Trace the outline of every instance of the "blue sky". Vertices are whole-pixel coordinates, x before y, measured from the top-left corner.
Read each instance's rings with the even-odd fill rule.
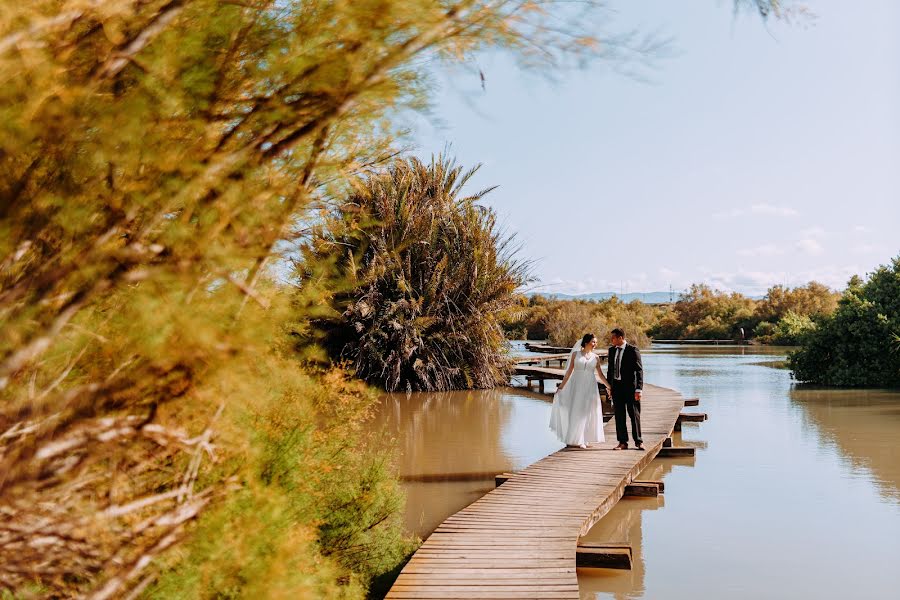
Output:
[[[811,0],[805,3],[817,16],[807,25],[764,24],[752,14],[734,18],[729,1],[618,0],[610,5],[616,12],[613,28],[653,31],[673,39],[670,56],[660,58],[634,78],[601,61],[581,70],[558,71],[551,77],[517,68],[507,56],[483,56],[470,69],[439,76],[434,116],[414,121],[418,155],[439,152],[448,145],[462,165],[484,164],[471,187],[500,186],[485,198],[523,245],[522,256],[535,260],[536,290],[564,292],[680,290],[697,281],[721,288],[756,294],[777,283],[796,285],[815,279],[839,289],[853,273],[865,274],[900,252],[900,1]],[[487,88],[482,91],[477,69],[484,71]]]

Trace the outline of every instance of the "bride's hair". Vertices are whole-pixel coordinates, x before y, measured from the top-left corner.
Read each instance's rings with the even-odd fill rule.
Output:
[[[595,335],[591,333],[586,333],[583,337],[581,341],[581,347],[583,348],[593,339],[595,339]]]

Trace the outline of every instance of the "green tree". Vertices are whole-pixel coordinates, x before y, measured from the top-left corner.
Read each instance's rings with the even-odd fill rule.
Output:
[[[738,293],[728,293],[713,289],[704,284],[694,284],[659,320],[651,329],[650,334],[654,337],[662,339],[733,339],[739,337],[739,327],[749,331],[752,323],[755,305],[753,300]]]
[[[790,311],[780,320],[779,320],[767,342],[780,345],[799,345],[816,327],[816,322],[809,316]]]
[[[494,212],[477,203],[489,189],[466,197],[461,191],[478,168],[464,171],[449,159],[439,157],[426,164],[414,158],[395,162],[386,170],[356,180],[353,193],[326,216],[322,224],[314,228],[310,242],[303,247],[303,259],[300,263],[300,281],[314,281],[316,267],[333,258],[338,282],[349,282],[346,288],[333,295],[331,315],[323,317],[314,330],[322,332],[321,342],[334,360],[348,360],[360,377],[390,390],[441,390],[491,387],[508,382],[505,336],[500,325],[503,314],[518,305],[514,291],[527,281],[527,265],[514,257],[512,241],[498,230]]]
[[[603,345],[612,329],[618,327],[623,328],[629,341],[641,347],[649,346],[650,341],[646,331],[657,321],[658,310],[637,300],[626,303],[615,297],[603,301],[579,300],[559,300],[551,304],[546,316],[549,338],[552,343],[563,346],[570,346],[588,332],[594,333]]]
[[[768,290],[766,296],[756,305],[755,316],[761,321],[777,322],[791,312],[796,315],[810,317],[819,317],[829,315],[836,309],[840,294],[817,282],[811,281],[807,285],[791,288],[779,285],[774,286]]]
[[[879,267],[864,281],[854,276],[839,303],[837,310],[810,333],[802,338],[802,347],[790,356],[789,362],[796,378],[802,381],[834,386],[900,386],[900,355],[897,351],[896,339],[900,331],[900,257],[896,257],[888,265]]]

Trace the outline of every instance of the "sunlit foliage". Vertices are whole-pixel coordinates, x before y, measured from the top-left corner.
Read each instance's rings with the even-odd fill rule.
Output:
[[[679,299],[651,330],[651,336],[660,339],[731,339],[740,337],[739,328],[744,327],[748,334],[752,326],[755,304],[753,300],[738,293],[729,293],[720,291],[703,284],[695,284],[685,293]]]
[[[790,356],[789,363],[797,380],[835,386],[900,387],[900,347],[896,344],[900,331],[900,257],[896,257],[889,264],[881,266],[868,276],[865,282],[855,276],[840,300],[837,310],[801,339],[802,348]]]

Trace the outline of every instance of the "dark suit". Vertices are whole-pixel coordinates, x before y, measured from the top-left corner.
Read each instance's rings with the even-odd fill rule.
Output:
[[[619,350],[616,346],[609,348],[607,377],[612,389],[612,397],[615,413],[617,440],[624,444],[628,444],[628,431],[626,421],[626,411],[631,420],[632,435],[636,444],[642,444],[640,425],[640,403],[634,400],[635,391],[643,388],[643,368],[640,352],[636,347],[630,344],[626,344],[619,365],[619,378],[615,378],[615,367]]]

